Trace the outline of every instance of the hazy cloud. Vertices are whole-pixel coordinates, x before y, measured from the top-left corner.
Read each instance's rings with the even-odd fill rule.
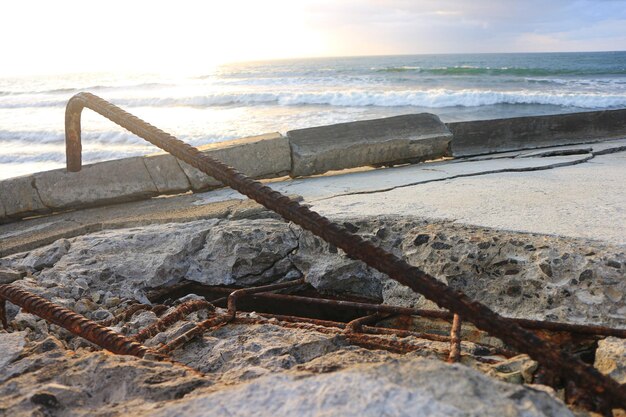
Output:
[[[346,0],[338,3],[334,1],[313,2],[307,5],[307,13],[311,25],[318,30],[338,33],[337,39],[349,39],[353,44],[343,44],[336,49],[345,50],[356,47],[366,54],[369,45],[379,49],[375,53],[466,52],[532,51],[555,50],[626,50],[626,1],[616,0],[581,0],[577,1],[555,0],[550,1],[540,0],[517,1],[513,0],[488,1],[484,0],[423,0],[419,1],[399,0],[376,0],[362,1]]]

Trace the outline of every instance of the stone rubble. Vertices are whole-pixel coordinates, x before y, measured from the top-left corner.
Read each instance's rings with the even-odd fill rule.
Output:
[[[462,364],[449,365],[437,359],[448,347],[446,343],[412,339],[424,349],[404,355],[352,346],[343,335],[280,327],[270,320],[254,325],[229,325],[207,333],[171,353],[175,363],[159,363],[94,351],[93,345],[7,303],[13,333],[0,332],[0,391],[0,415],[25,416],[205,415],[207,410],[216,415],[337,415],[570,416],[574,415],[548,387],[532,386],[536,363],[523,354],[491,366],[471,359],[476,346],[466,341]],[[18,280],[16,284],[98,321],[117,315],[135,301],[147,302],[146,292],[187,279],[210,285],[251,286],[303,277],[321,293],[356,297],[389,304],[430,308],[435,305],[357,261],[346,258],[340,250],[290,224],[270,217],[238,220],[215,219],[106,230],[58,241],[37,249],[0,258],[0,269]],[[510,316],[626,327],[626,258],[623,247],[594,241],[518,233],[414,218],[346,218],[343,225],[495,309]],[[595,367],[624,383],[625,347],[622,339],[608,338],[598,343]],[[180,335],[208,316],[200,310],[145,342],[154,348]],[[142,311],[112,329],[130,336],[157,320],[155,312]]]
[[[0,259],[0,266],[29,272],[32,276],[26,281],[48,298],[73,299],[72,303],[88,298],[95,308],[117,303],[118,299],[132,298],[144,303],[147,290],[180,282],[185,279],[211,285],[249,286],[303,277],[320,292],[356,296],[395,305],[431,308],[435,305],[358,261],[349,259],[339,250],[307,232],[276,219],[232,220],[211,219],[179,224],[167,224],[103,231],[58,241],[38,249]],[[500,313],[508,316],[626,327],[626,252],[622,246],[586,240],[510,232],[443,222],[428,222],[420,219],[366,218],[343,222],[344,226],[384,247],[446,283],[481,301]]]

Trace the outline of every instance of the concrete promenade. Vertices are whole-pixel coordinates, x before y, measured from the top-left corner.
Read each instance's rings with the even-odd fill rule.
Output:
[[[300,197],[315,210],[332,218],[377,215],[415,216],[430,219],[448,219],[459,223],[491,227],[505,230],[593,239],[626,246],[626,138],[589,144],[504,153],[381,169],[364,168],[307,178],[267,180],[268,185],[285,194]],[[256,216],[263,212],[262,208],[231,189],[224,188],[205,192],[165,197],[66,212],[0,225],[0,256],[32,249],[64,237],[71,237],[105,229],[139,226],[156,223],[181,222],[209,218],[236,218]]]

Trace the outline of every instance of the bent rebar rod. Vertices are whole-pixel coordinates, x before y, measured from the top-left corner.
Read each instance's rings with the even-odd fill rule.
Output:
[[[20,307],[25,311],[36,315],[67,330],[75,335],[79,336],[105,349],[117,354],[135,356],[140,358],[149,357],[161,360],[167,359],[162,355],[141,344],[91,320],[73,311],[51,302],[37,295],[10,284],[0,285],[0,299],[8,301]]]
[[[81,171],[81,115],[83,108],[87,107],[217,180],[243,194],[337,247],[341,248],[351,258],[358,259],[434,302],[439,306],[458,314],[466,320],[522,352],[528,353],[533,359],[592,394],[602,402],[601,406],[609,405],[615,408],[626,408],[626,386],[618,383],[567,352],[561,351],[558,347],[499,315],[484,305],[471,299],[463,293],[449,287],[427,273],[367,241],[326,218],[257,181],[252,180],[231,167],[205,154],[165,132],[128,113],[116,106],[92,94],[83,92],[75,95],[68,101],[65,118],[67,170],[71,172]]]

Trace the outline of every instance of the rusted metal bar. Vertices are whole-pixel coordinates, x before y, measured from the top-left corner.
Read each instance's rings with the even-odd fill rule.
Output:
[[[379,313],[375,313],[370,315],[358,318],[351,321],[345,326],[345,333],[362,333],[364,324],[372,324],[384,318]]]
[[[165,305],[159,304],[160,305],[155,305],[149,310],[151,311],[158,317],[162,315],[164,313],[169,309],[169,307]]]
[[[626,338],[626,329],[613,328],[605,326],[593,325],[585,325],[565,323],[545,321],[541,321],[524,319],[509,319],[524,328],[534,330],[546,330],[554,332],[564,332],[582,335],[596,336]]]
[[[403,338],[406,337],[412,337],[439,342],[450,343],[450,337],[435,334],[425,333],[385,327],[375,327],[361,324],[360,332],[367,334],[376,335],[394,336]],[[303,323],[312,324],[318,326],[331,327],[345,330],[348,324],[341,322],[331,321],[276,314],[260,313],[260,316],[270,319],[274,318],[282,322]],[[473,344],[486,349],[490,354],[503,356],[509,358],[519,354],[513,351],[493,346],[477,343]]]
[[[166,354],[175,350],[187,343],[196,337],[209,330],[218,328],[228,323],[230,319],[230,315],[218,315],[205,320],[165,345],[161,346],[158,351]]]
[[[352,344],[364,347],[370,349],[378,349],[403,354],[419,350],[425,350],[424,346],[418,346],[407,341],[391,340],[367,334],[347,332],[342,332],[339,328],[332,326],[327,326],[293,320],[285,321],[277,319],[275,322],[270,322],[253,318],[239,316],[231,323],[236,324],[274,324],[282,327],[316,331],[321,333],[342,335]],[[435,349],[428,349],[429,351],[437,353],[443,358],[444,352],[439,352]]]
[[[68,171],[75,172],[81,170],[81,133],[80,118],[84,106],[91,109],[219,181],[243,194],[344,251],[351,258],[360,260],[444,308],[462,316],[466,320],[522,352],[526,353],[546,367],[553,368],[556,372],[597,397],[601,401],[616,407],[626,408],[626,388],[569,353],[561,350],[553,344],[499,315],[484,305],[471,299],[465,294],[446,285],[427,273],[355,234],[304,206],[257,181],[252,180],[223,163],[96,96],[88,93],[79,93],[69,100],[66,109],[66,146]]]
[[[304,284],[306,279],[301,278],[296,280],[280,283],[256,287],[245,288],[236,290],[229,294],[227,301],[227,310],[229,315],[233,318],[235,318],[237,310],[237,300],[242,297],[247,295],[271,291],[288,288]]]
[[[240,289],[232,291],[227,298],[228,308],[226,315],[210,318],[198,324],[198,325],[159,349],[162,352],[170,352],[182,346],[208,329],[223,325],[235,319],[237,310],[236,304],[238,299],[243,296],[251,294],[276,290],[287,288],[303,284],[305,279],[302,279],[281,283],[249,288]]]
[[[450,352],[448,360],[451,363],[459,362],[461,355],[461,332],[462,322],[458,314],[455,314],[454,316],[450,334]]]
[[[97,323],[79,314],[51,302],[39,296],[11,285],[0,285],[0,297],[20,307],[25,311],[36,315],[73,333],[105,349],[117,354],[130,355],[142,358],[147,356],[156,359],[165,359],[165,357],[148,348]]]
[[[334,307],[332,308],[351,310],[357,309],[364,310],[371,312],[385,313],[403,315],[421,315],[425,312],[429,312],[429,317],[445,319],[451,319],[451,313],[444,311],[428,310],[424,310],[380,304],[367,303],[323,298],[308,297],[286,294],[263,293],[253,295],[252,298],[288,301],[301,304],[322,305]]]
[[[215,307],[207,301],[203,300],[189,300],[179,305],[174,311],[143,329],[131,338],[141,343],[150,338],[156,335],[160,332],[166,329],[181,319],[194,312],[204,309],[214,311]]]
[[[118,314],[113,317],[98,322],[98,324],[108,327],[114,324],[116,324],[122,321],[127,321],[132,318],[135,313],[144,310],[151,310],[152,306],[148,304],[135,304],[130,306],[124,311],[122,313]]]
[[[285,294],[262,293],[253,295],[249,298],[261,300],[272,300],[289,301],[297,304],[326,305],[334,308],[348,310],[361,310],[410,316],[417,316],[447,320],[452,322],[454,314],[447,311],[401,307],[389,305],[312,297],[307,297],[299,295]],[[576,324],[515,318],[506,318],[524,328],[532,330],[546,330],[552,332],[565,332],[579,335],[626,338],[626,329],[612,328],[607,326]],[[204,286],[194,283],[196,285],[216,293],[229,294],[237,288],[211,286]],[[226,298],[218,298],[214,303],[222,302]]]

